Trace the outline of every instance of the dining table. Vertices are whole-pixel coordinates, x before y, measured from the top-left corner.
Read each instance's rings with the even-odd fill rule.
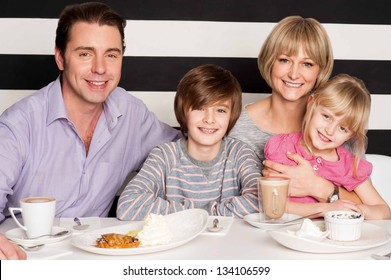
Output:
[[[69,237],[58,242],[47,244],[35,251],[26,251],[28,259],[32,259],[83,260],[171,260],[367,260],[371,259],[371,254],[383,252],[391,251],[391,242],[389,241],[382,245],[367,249],[348,252],[330,253],[316,253],[304,252],[288,248],[282,245],[271,237],[268,230],[253,226],[243,219],[237,218],[232,218],[232,220],[227,228],[225,233],[215,233],[205,230],[187,242],[179,246],[166,250],[149,253],[133,255],[105,255],[86,251],[77,247],[72,244],[72,239],[91,230],[90,231],[124,225],[129,225],[130,229],[132,224],[138,222],[126,221],[122,221],[115,218],[99,217],[90,217],[83,220],[92,224],[91,228],[84,231],[72,230],[72,219],[56,218],[54,222],[55,225],[68,228],[71,233]],[[391,234],[391,220],[371,220],[364,222],[370,225],[374,225]],[[8,231],[17,227],[13,219],[6,219],[0,226],[0,232],[4,234]]]

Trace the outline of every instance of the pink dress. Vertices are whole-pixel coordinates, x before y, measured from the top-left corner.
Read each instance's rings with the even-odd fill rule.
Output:
[[[290,160],[286,155],[287,152],[297,153],[305,159],[308,160],[320,176],[330,181],[335,185],[344,187],[347,191],[352,191],[359,185],[368,179],[372,171],[372,164],[363,159],[360,160],[357,171],[358,175],[356,178],[353,174],[353,167],[354,157],[352,153],[342,146],[337,148],[337,153],[340,159],[336,162],[324,160],[322,157],[309,155],[305,149],[301,146],[302,132],[276,135],[269,139],[265,146],[264,150],[265,158],[273,161],[287,165],[297,165],[294,161]],[[318,202],[315,198],[309,196],[305,197],[290,197],[290,201],[303,202]]]

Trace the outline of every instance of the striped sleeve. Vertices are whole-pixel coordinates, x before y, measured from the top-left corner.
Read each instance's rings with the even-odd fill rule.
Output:
[[[257,183],[260,176],[260,169],[257,163],[256,155],[248,145],[235,140],[232,146],[228,152],[228,160],[232,165],[234,169],[232,175],[233,178],[225,178],[223,182],[223,193],[221,201],[213,203],[211,207],[211,213],[214,215],[229,216],[234,216],[242,218],[247,214],[254,213],[259,211],[258,198],[258,192]],[[238,188],[238,195],[231,195],[227,196],[223,194],[231,187]],[[227,183],[227,179],[235,182],[233,186]]]
[[[152,150],[139,173],[129,182],[120,196],[117,207],[117,218],[121,220],[143,220],[149,213],[160,214],[164,215],[176,212],[193,207],[191,201],[178,202],[174,201],[168,201],[166,198],[166,178],[176,161],[177,147],[173,142],[156,147]]]

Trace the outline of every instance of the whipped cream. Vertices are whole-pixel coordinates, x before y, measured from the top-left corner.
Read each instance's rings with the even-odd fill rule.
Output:
[[[296,237],[297,236],[304,237],[323,237],[325,234],[325,232],[321,231],[321,229],[309,219],[307,218],[303,220],[303,222],[301,228],[295,232]]]
[[[150,246],[161,245],[169,243],[173,239],[173,235],[166,221],[162,215],[158,215],[156,214],[150,213],[145,220],[145,223],[141,231],[137,235],[137,237],[143,246]]]

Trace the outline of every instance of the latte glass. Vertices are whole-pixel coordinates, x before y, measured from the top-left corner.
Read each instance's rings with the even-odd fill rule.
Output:
[[[264,217],[260,219],[273,220],[278,219],[282,217],[286,211],[286,206],[288,198],[288,193],[289,179],[283,178],[261,177],[258,181],[258,191],[260,204],[260,208]]]

